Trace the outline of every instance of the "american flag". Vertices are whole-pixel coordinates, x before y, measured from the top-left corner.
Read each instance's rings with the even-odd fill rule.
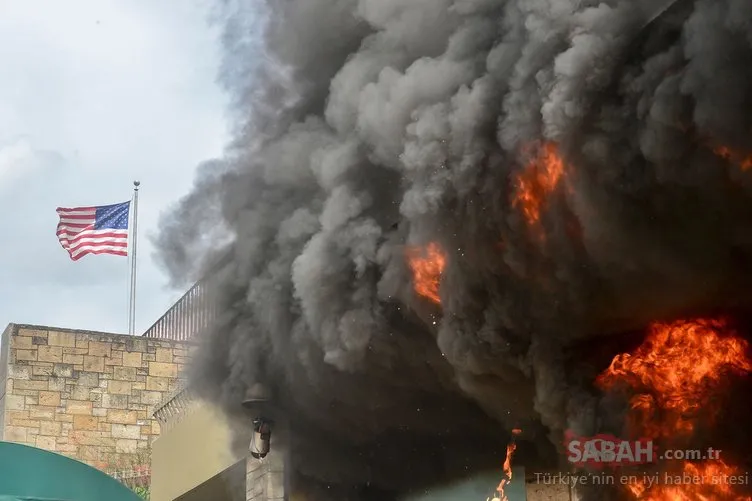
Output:
[[[112,254],[122,256],[127,256],[128,241],[128,228],[130,201],[111,205],[101,206],[66,208],[56,208],[60,219],[57,228],[57,236],[62,246],[69,254],[73,262],[88,254]]]

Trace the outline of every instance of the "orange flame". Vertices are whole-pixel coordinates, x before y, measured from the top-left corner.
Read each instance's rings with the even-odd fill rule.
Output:
[[[746,172],[752,168],[752,155],[745,156],[733,151],[729,148],[725,146],[719,146],[714,149],[714,153],[720,157],[730,162],[737,164],[741,170]]]
[[[414,247],[408,248],[407,253],[408,261],[413,275],[414,289],[416,293],[431,300],[437,304],[441,303],[439,292],[441,278],[446,264],[446,257],[440,247],[435,243],[430,243],[424,248],[418,248]]]
[[[497,496],[493,498],[493,501],[508,501],[508,497],[505,493],[505,487],[511,483],[513,474],[512,467],[512,461],[514,453],[516,450],[516,444],[515,440],[518,435],[522,433],[521,429],[516,428],[512,430],[512,439],[508,445],[507,444],[506,457],[503,466],[504,479],[502,479],[497,487]]]
[[[645,342],[632,354],[623,354],[616,356],[607,370],[599,376],[596,382],[602,389],[608,390],[620,385],[626,385],[638,392],[631,400],[633,432],[643,434],[651,438],[672,437],[678,434],[690,434],[694,429],[694,420],[699,409],[703,407],[711,394],[711,389],[720,381],[725,369],[740,372],[752,372],[752,364],[746,357],[747,342],[737,337],[720,336],[730,330],[724,320],[696,320],[653,325]]]
[[[729,480],[733,477],[736,484],[745,478],[738,474],[735,468],[731,467],[720,460],[715,461],[695,463],[691,462],[684,462],[680,471],[665,474],[668,478],[658,479],[660,483],[657,483],[649,489],[643,484],[632,484],[627,487],[635,498],[641,501],[712,501],[719,500],[752,501],[752,497],[736,494]],[[688,478],[696,479],[697,483],[684,483],[684,475],[688,475]],[[668,479],[676,479],[669,482]],[[681,482],[677,481],[681,478]]]
[[[558,152],[557,145],[549,142],[544,144],[522,172],[518,175],[517,180],[518,189],[512,203],[514,207],[520,207],[526,221],[532,228],[540,223],[541,213],[547,201],[548,196],[554,191],[559,184],[564,172],[564,163]]]
[[[708,401],[724,375],[730,372],[744,373],[752,371],[752,363],[747,357],[747,342],[736,336],[725,320],[694,320],[654,324],[649,330],[648,337],[634,352],[616,356],[608,369],[597,378],[596,383],[601,389],[608,390],[624,387],[636,392],[630,400],[631,411],[629,417],[630,432],[651,438],[672,439],[691,436],[696,427],[700,412],[710,413],[711,422],[714,415]],[[643,484],[630,485],[629,489],[636,499],[643,501],[694,501],[722,499],[752,501],[752,498],[735,495],[729,483],[713,483],[710,479],[736,475],[737,470],[720,460],[700,462],[682,462],[678,475],[684,473],[708,480],[701,483],[677,483],[673,485],[657,483],[649,487]]]

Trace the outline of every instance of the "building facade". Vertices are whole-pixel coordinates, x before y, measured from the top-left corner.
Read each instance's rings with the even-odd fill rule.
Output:
[[[189,355],[189,343],[172,340],[160,340],[106,333],[65,329],[43,326],[10,324],[2,334],[0,357],[0,440],[33,446],[68,456],[108,472],[140,470],[148,474],[151,444],[160,432],[159,424],[153,413],[158,404],[179,386],[180,375]]]
[[[188,387],[181,387],[167,397],[155,408],[154,416],[163,432],[154,441],[152,447],[152,501],[236,501],[242,499],[249,501],[297,501],[305,499],[305,493],[292,492],[285,471],[287,452],[274,446],[274,438],[285,430],[274,430],[270,454],[263,460],[255,459],[248,454],[252,431],[251,427],[252,413],[244,420],[229,422],[222,412],[197,398]],[[216,314],[209,299],[210,286],[200,281],[143,335],[148,339],[190,342],[203,334]],[[547,485],[536,483],[534,474],[528,472],[527,478],[519,476],[517,482],[524,484],[509,501],[575,501],[568,485]],[[438,495],[435,499],[447,499]]]

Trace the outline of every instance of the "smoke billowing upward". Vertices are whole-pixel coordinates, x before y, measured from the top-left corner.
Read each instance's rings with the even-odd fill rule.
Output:
[[[532,440],[557,433],[589,413],[586,399],[564,376],[579,361],[566,350],[581,339],[641,328],[649,321],[748,303],[752,250],[752,161],[752,4],[747,0],[682,0],[645,29],[644,23],[654,4],[614,0],[261,0],[222,6],[224,57],[220,79],[232,97],[235,138],[225,157],[203,166],[192,193],[164,218],[158,241],[160,257],[176,282],[194,280],[213,263],[222,262],[214,280],[223,314],[210,338],[200,348],[194,368],[195,384],[204,395],[233,410],[254,381],[268,381],[290,421],[295,474],[321,485],[332,499],[366,498],[369,489],[381,497],[499,464],[510,428],[521,425]],[[439,305],[415,292],[408,251],[434,245],[444,252]],[[222,234],[233,239],[226,247],[215,245]]]

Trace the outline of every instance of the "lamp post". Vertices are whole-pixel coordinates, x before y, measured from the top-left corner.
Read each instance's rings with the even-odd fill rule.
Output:
[[[270,441],[271,437],[273,421],[267,416],[271,396],[267,387],[260,383],[256,383],[249,388],[242,403],[243,407],[254,414],[253,421],[253,433],[249,448],[251,456],[257,459],[263,459],[269,453],[271,445]]]

